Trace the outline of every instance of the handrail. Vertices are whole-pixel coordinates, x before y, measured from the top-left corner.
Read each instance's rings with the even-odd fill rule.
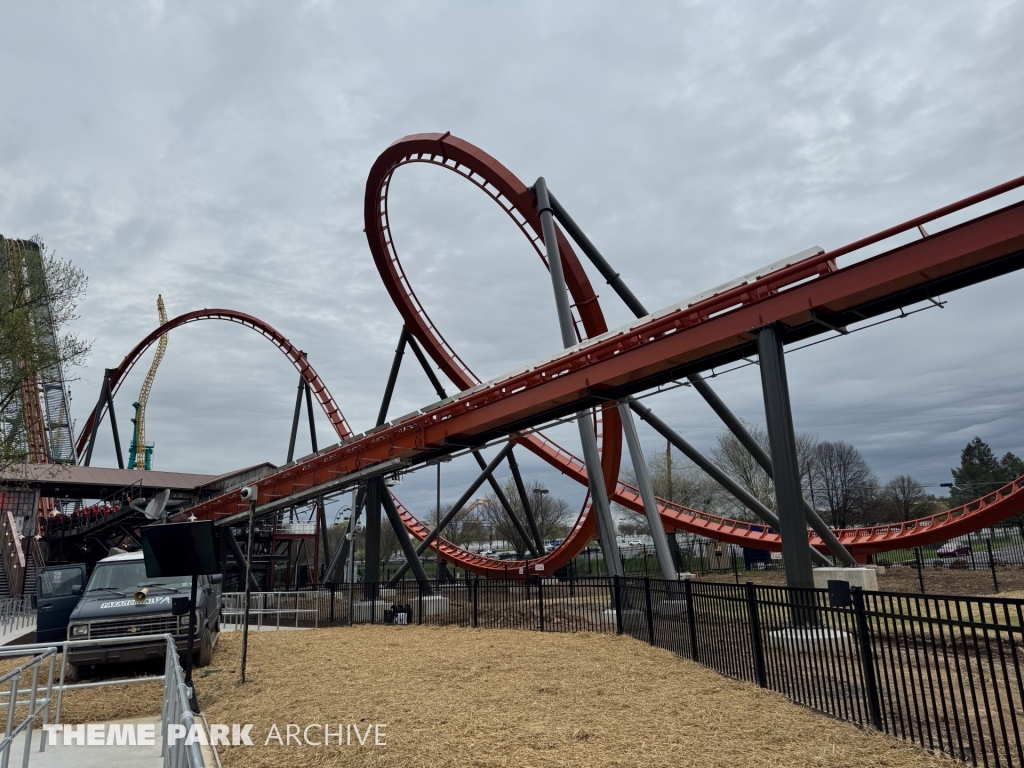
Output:
[[[11,596],[16,597],[22,596],[24,586],[25,564],[25,556],[20,543],[20,536],[12,513],[9,509],[5,514],[0,515],[0,535],[2,542],[4,564]]]
[[[12,717],[15,706],[23,705],[25,701],[18,701],[18,689],[14,685],[10,691],[0,691],[0,698],[7,698],[7,736],[0,743],[0,753],[4,754],[3,765],[7,762],[6,755],[15,736],[27,729],[24,764],[27,764],[31,741],[31,724],[41,713],[44,730],[49,721],[51,704],[55,703],[53,724],[60,725],[63,695],[65,691],[86,688],[162,681],[164,685],[161,716],[162,754],[164,768],[206,768],[200,745],[196,743],[188,744],[187,739],[179,738],[172,744],[168,744],[168,725],[172,723],[183,725],[187,734],[196,723],[173,635],[168,633],[150,635],[82,640],[0,647],[0,658],[34,655],[35,660],[15,668],[0,678],[0,685],[29,667],[45,658],[51,658],[51,662],[45,696],[38,702],[35,689],[37,679],[34,673],[29,722],[24,722],[12,731]],[[69,648],[118,645],[161,640],[166,643],[164,675],[73,684],[65,682]],[[59,649],[62,658],[59,679],[55,684],[53,661]],[[45,735],[40,740],[38,751],[45,752],[46,742]]]

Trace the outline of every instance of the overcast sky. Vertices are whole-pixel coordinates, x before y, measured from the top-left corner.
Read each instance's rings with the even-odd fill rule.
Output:
[[[306,351],[356,432],[372,426],[401,324],[370,259],[363,230],[362,201],[367,170],[386,145],[411,132],[449,131],[489,151],[528,184],[540,174],[649,308],[659,308],[811,246],[836,247],[1024,173],[1023,4],[1007,2],[928,2],[916,3],[228,3],[3,3],[0,31],[0,233],[8,237],[42,236],[51,250],[83,267],[91,281],[76,330],[94,341],[93,357],[71,385],[74,414],[81,425],[96,399],[102,374],[157,324],[156,297],[161,292],[171,316],[201,307],[230,307],[258,315]],[[796,428],[858,446],[883,480],[907,472],[931,487],[948,480],[966,441],[979,434],[998,452],[1024,452],[1020,299],[1024,276],[1017,274],[950,295],[946,306],[788,355]],[[559,336],[547,273],[513,224],[478,190],[439,168],[414,166],[397,172],[390,199],[394,236],[418,295],[447,338],[482,379],[558,350]],[[159,469],[216,473],[285,456],[297,375],[272,345],[243,327],[210,321],[174,331],[150,401],[146,424]],[[647,402],[700,448],[711,449],[719,428],[709,408],[686,387]],[[752,366],[714,379],[721,396],[745,419],[764,421],[758,374]],[[391,415],[404,414],[435,399],[420,370],[405,367]],[[117,399],[124,443],[148,358],[134,370]],[[399,496],[418,512],[433,498],[433,476],[405,482]],[[525,455],[527,471],[575,502],[583,493]],[[445,469],[444,498],[454,501],[473,472],[465,460]],[[630,318],[600,278],[596,278],[610,325]],[[110,432],[103,432],[93,463],[114,464]],[[646,450],[663,450],[663,443],[641,425]],[[578,453],[578,439],[562,428],[565,446]],[[321,417],[320,443],[335,442]]]

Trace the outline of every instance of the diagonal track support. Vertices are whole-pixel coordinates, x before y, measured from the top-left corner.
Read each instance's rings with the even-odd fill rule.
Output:
[[[628,308],[639,318],[650,314],[646,308],[632,292],[555,197],[549,192],[550,203],[554,214]],[[772,460],[738,419],[698,372],[687,377],[690,384],[705,400],[729,429],[770,477],[774,480]],[[853,557],[839,541],[813,508],[801,497],[801,504],[804,516],[808,524],[822,539],[836,558],[847,566],[854,567],[858,565]]]
[[[591,494],[591,499],[597,522],[599,541],[608,576],[624,577],[624,571],[616,543],[614,522],[612,517],[597,444],[595,424],[589,410],[580,413],[577,420]],[[568,294],[554,228],[553,213],[544,177],[539,177],[534,186],[552,283],[563,345],[567,349],[578,343],[569,305]]]
[[[427,536],[416,548],[416,554],[420,555],[430,547],[444,529],[457,515],[499,464],[505,460],[513,445],[510,440],[505,446],[487,465],[481,473]],[[406,561],[398,570],[389,582],[390,586],[398,582],[411,566]]]

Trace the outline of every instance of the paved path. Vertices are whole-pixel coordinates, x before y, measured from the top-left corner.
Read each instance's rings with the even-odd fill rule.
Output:
[[[29,767],[34,768],[140,768],[157,768],[164,764],[161,756],[162,742],[159,716],[149,717],[105,722],[104,725],[150,723],[155,725],[156,738],[153,746],[112,745],[102,746],[63,745],[62,735],[58,732],[56,745],[47,745],[44,752],[39,752],[40,730],[33,731]],[[24,733],[15,738],[10,755],[9,766],[20,766],[24,752]],[[216,768],[217,764],[210,747],[202,747],[205,765],[209,768]]]
[[[58,732],[56,745],[47,745],[44,752],[39,753],[40,733],[38,729],[33,731],[29,768],[108,768],[156,768],[162,765],[159,717],[152,717],[113,721],[119,723],[156,723],[156,737],[154,746],[96,746],[62,745],[62,736]],[[24,732],[15,739],[11,752],[10,766],[20,766],[24,751]],[[207,764],[214,766],[212,760]]]

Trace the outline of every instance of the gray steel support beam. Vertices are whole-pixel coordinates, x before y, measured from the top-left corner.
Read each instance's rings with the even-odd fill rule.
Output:
[[[655,548],[664,579],[671,582],[678,581],[678,574],[675,569],[668,541],[659,512],[656,498],[648,475],[647,468],[629,404],[625,401],[620,401],[618,407],[626,440]]]
[[[410,333],[408,336],[408,343],[421,366],[435,390],[435,391],[441,401],[447,398],[445,391],[414,336]]]
[[[239,568],[243,582],[248,571],[249,581],[252,588],[258,591],[261,589],[255,576],[248,567],[246,559],[232,533],[232,529],[228,528],[221,532],[228,543],[228,547]]]
[[[638,317],[642,317],[650,313],[622,280],[619,274],[611,266],[571,217],[553,194],[548,191],[548,198],[554,214],[572,239],[576,242],[602,275],[631,311]]]
[[[756,329],[763,393],[774,475],[774,482],[783,548],[787,586],[813,588],[813,570],[807,542],[807,529],[802,507],[803,497],[781,333],[779,327],[773,324]]]
[[[773,461],[739,420],[713,390],[700,374],[695,374],[687,378],[693,387],[705,400],[772,480],[774,480]],[[859,565],[850,553],[839,541],[831,529],[801,495],[801,504],[804,517],[806,521],[828,547],[831,553],[842,563],[849,567],[855,567]]]
[[[365,487],[360,487],[356,497],[355,509],[350,511],[349,521],[346,530],[346,535],[343,539],[341,545],[330,562],[324,576],[324,582],[330,582],[337,569],[341,567],[342,578],[345,579],[345,564],[354,546],[354,536],[357,524],[365,499]]]
[[[519,466],[512,450],[509,454],[508,459],[509,466],[513,476],[517,491],[521,499],[525,515],[538,547],[543,551],[544,547],[544,543],[543,538],[539,530],[528,496],[527,490],[523,481]]]
[[[408,330],[403,326],[393,360],[381,405],[376,422],[376,427],[385,423],[387,414],[393,394],[405,347],[410,337]]]
[[[447,525],[451,522],[499,464],[504,460],[512,449],[511,440],[491,461],[476,479],[450,509],[440,520],[437,525],[416,548],[416,555],[422,555],[437,538]],[[402,578],[409,568],[409,564],[405,563],[398,570],[388,584],[394,584]]]
[[[109,411],[116,457],[119,468],[124,469],[124,463],[116,421],[113,398],[110,386],[110,380],[113,374],[113,369],[105,369],[104,377],[94,414],[95,414],[83,463],[84,466],[90,466],[95,443],[103,412],[104,405]]]
[[[748,509],[776,531],[780,530],[779,517],[707,457],[673,430],[650,410],[630,397],[629,402],[630,406],[643,420],[647,422],[660,434],[668,440],[695,464],[729,492]],[[811,548],[811,557],[820,565],[826,566],[831,565],[827,558],[815,549]]]
[[[366,593],[367,599],[374,597],[377,583],[380,579],[380,539],[381,517],[381,495],[383,488],[383,478],[374,477],[367,480],[366,520],[365,527],[365,571]]]
[[[314,454],[318,453],[318,448],[315,425],[314,412],[312,400],[311,388],[307,381],[304,387],[308,418],[312,451]]]
[[[488,475],[488,481],[496,496],[520,535],[526,543],[534,557],[540,557],[543,551],[543,544],[536,532],[536,524],[533,519],[528,503],[524,499],[524,511],[536,538],[536,544],[526,532],[521,522],[515,513],[503,491],[492,475]],[[428,362],[424,354],[415,339],[410,333],[408,337],[408,343],[435,390],[438,397],[443,400],[447,397],[444,389]],[[473,449],[472,453],[478,464],[482,468],[486,467],[486,462],[478,450]],[[510,454],[510,467],[515,458]],[[517,470],[513,469],[514,476]]]
[[[614,522],[612,517],[598,449],[594,423],[590,412],[582,412],[577,420],[591,494],[592,505],[596,517],[600,544],[608,575],[622,577],[624,573],[616,542]],[[539,177],[534,186],[551,277],[563,346],[568,349],[577,343],[570,309],[568,293],[556,238],[551,206],[544,177]]]
[[[415,578],[425,589],[427,594],[430,594],[429,582],[420,559],[413,545],[389,490],[385,486],[381,488],[383,506],[389,521],[397,537],[408,566],[412,569]]]
[[[549,198],[554,214],[628,308],[639,318],[648,315],[648,311],[552,194],[548,192]],[[699,373],[687,377],[689,382],[772,479],[773,473],[771,459],[740,421]],[[851,567],[858,565],[852,555],[839,541],[813,508],[804,499],[803,510],[807,521],[839,561]]]
[[[522,538],[533,557],[541,557],[543,552],[543,544],[537,545],[516,514],[503,490],[494,478],[493,474],[488,474],[487,480],[500,504],[513,524],[518,534]],[[480,452],[473,449],[472,454],[482,470],[487,464]]]
[[[330,545],[328,537],[328,530],[326,520],[326,515],[323,498],[321,496],[317,501],[316,505],[319,529],[320,536],[324,553],[324,563],[331,563]],[[316,575],[319,583],[319,574]]]
[[[286,463],[291,463],[294,457],[295,448],[301,410],[303,394],[305,387],[305,380],[300,374],[290,434],[289,444]],[[306,357],[306,353],[302,352],[303,359]]]

